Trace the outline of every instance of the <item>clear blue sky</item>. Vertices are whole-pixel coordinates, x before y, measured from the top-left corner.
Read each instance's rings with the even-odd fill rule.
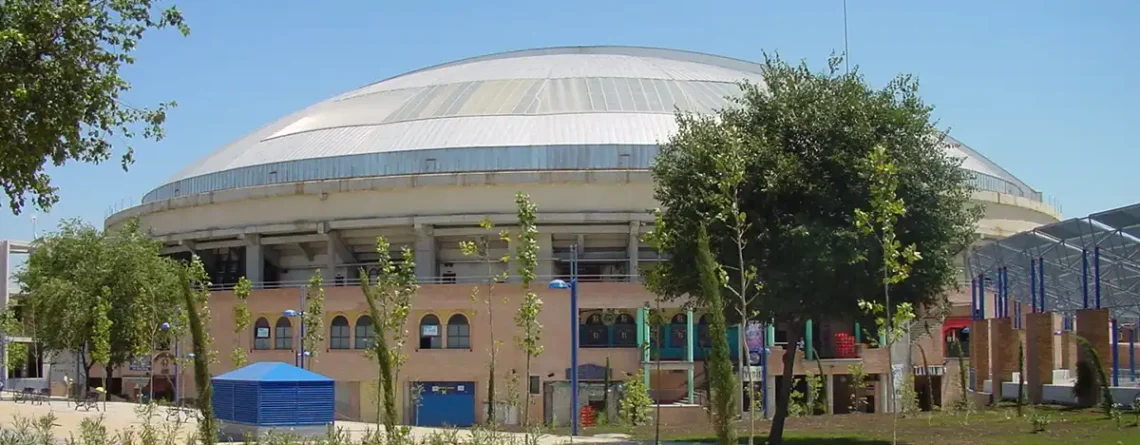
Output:
[[[830,53],[843,51],[842,0],[782,1],[545,1],[223,0],[183,0],[178,2],[193,32],[185,39],[173,31],[148,34],[127,76],[135,87],[127,101],[140,105],[175,99],[180,105],[168,115],[168,137],[159,144],[139,144],[136,165],[125,174],[114,161],[100,166],[70,165],[49,170],[63,198],[48,215],[31,209],[17,218],[0,208],[0,238],[31,238],[31,215],[38,212],[39,230],[53,229],[60,219],[78,217],[100,225],[109,209],[131,205],[183,166],[238,137],[302,107],[344,91],[406,71],[469,56],[531,47],[602,44],[670,47],[759,61],[763,51],[779,51],[786,59],[804,59],[821,67]],[[848,0],[850,55],[872,84],[881,85],[900,72],[919,76],[924,98],[934,106],[941,126],[1048,196],[1061,202],[1065,216],[1076,216],[1140,201],[1140,151],[1133,131],[1140,123],[1140,90],[1135,79],[1140,69],[1140,2],[1129,0],[954,1]]]

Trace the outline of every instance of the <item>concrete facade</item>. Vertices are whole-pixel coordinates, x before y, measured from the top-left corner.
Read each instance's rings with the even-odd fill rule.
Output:
[[[417,340],[408,342],[404,381],[486,381],[490,325],[486,306],[471,301],[471,287],[502,271],[514,271],[514,264],[483,264],[460,253],[460,242],[489,236],[489,256],[496,258],[514,249],[510,243],[498,241],[497,231],[515,229],[515,193],[527,193],[538,207],[539,247],[537,291],[543,300],[544,354],[531,365],[540,387],[530,419],[541,418],[542,384],[564,379],[569,363],[569,292],[545,289],[550,279],[567,278],[570,248],[579,249],[581,282],[579,324],[588,322],[590,312],[605,309],[628,315],[654,299],[639,278],[661,258],[640,240],[653,223],[653,181],[647,169],[659,143],[675,132],[674,107],[702,114],[741,78],[756,79],[762,71],[757,64],[710,55],[646,48],[590,47],[543,49],[479,57],[407,73],[325,101],[257,130],[195,163],[147,195],[142,204],[110,215],[105,224],[111,229],[134,217],[166,243],[165,254],[202,256],[219,290],[212,295],[216,350],[250,349],[250,360],[292,361],[298,351],[276,338],[282,311],[297,308],[301,288],[318,269],[326,282],[326,330],[335,322],[350,333],[333,344],[331,330],[311,369],[338,380],[338,394],[366,420],[374,418],[375,367],[355,348],[357,328],[366,306],[356,282],[377,261],[376,237],[386,236],[395,252],[404,246],[415,252],[417,278],[423,284],[406,329],[417,334],[419,321],[430,315],[445,338],[453,319],[467,321],[466,348],[420,348]],[[974,201],[986,211],[976,230],[983,240],[1000,238],[1060,219],[1057,211],[1040,201],[1042,195],[972,149],[950,139],[944,149],[975,175]],[[872,376],[890,372],[886,351],[862,345],[855,357],[838,357],[833,347],[838,333],[860,334],[853,320],[815,320],[822,358],[808,361],[798,353],[794,372],[843,376],[860,363]],[[916,346],[895,356],[902,368],[921,364],[923,375],[943,374],[943,386],[958,379],[947,373],[944,331],[936,320],[912,335]],[[513,313],[522,291],[513,277],[494,291],[510,301],[496,302],[495,331],[504,344],[496,366],[502,376],[522,374],[520,353],[512,345]],[[637,372],[643,363],[636,346],[582,347],[579,363],[601,365],[608,359],[617,381]],[[265,319],[246,335],[231,338],[230,287],[240,275],[252,280],[256,289],[248,302],[256,320]],[[677,400],[690,375],[703,376],[703,364],[682,359],[651,375],[651,386],[660,400]],[[769,388],[783,363],[784,344],[770,338]],[[955,316],[969,316],[969,293],[950,292]],[[873,391],[880,413],[889,388],[878,383]],[[259,325],[273,334],[259,345],[252,338]],[[680,408],[664,415],[679,418],[700,418]],[[475,397],[486,401],[486,384],[478,383]],[[498,226],[490,233],[478,226],[485,218]],[[678,316],[680,301],[665,306]],[[665,93],[677,103],[654,99]],[[213,371],[228,371],[224,360]]]

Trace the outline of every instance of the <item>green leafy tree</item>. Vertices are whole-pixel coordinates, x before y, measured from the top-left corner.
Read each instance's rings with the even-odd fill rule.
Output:
[[[630,377],[625,381],[622,399],[619,402],[619,418],[628,426],[637,426],[645,424],[648,420],[651,410],[650,406],[653,402],[649,395],[648,388],[645,384],[643,370],[639,370],[635,375]],[[570,415],[575,415],[578,413],[573,413]]]
[[[113,322],[107,317],[111,309],[108,299],[111,290],[104,288],[104,297],[96,299],[96,304],[92,311],[93,322],[91,344],[92,344],[91,355],[94,362],[102,365],[105,369],[103,381],[104,403],[110,395],[110,388],[109,384],[111,352],[110,335]]]
[[[488,408],[487,424],[494,428],[496,424],[497,399],[496,390],[496,366],[499,350],[503,342],[496,337],[495,322],[495,309],[496,301],[495,292],[496,284],[507,281],[508,271],[504,269],[500,271],[500,265],[510,262],[510,255],[509,251],[498,257],[492,255],[492,238],[509,244],[510,238],[509,232],[505,230],[499,231],[497,235],[492,235],[495,225],[488,219],[483,219],[480,223],[480,227],[486,232],[473,240],[461,241],[459,246],[463,255],[474,258],[486,267],[486,277],[484,281],[473,286],[471,293],[471,302],[484,304],[488,317],[488,334],[490,341],[489,351],[487,404]],[[482,296],[480,288],[486,286],[486,296]],[[503,297],[503,303],[508,303],[508,297]]]
[[[863,167],[874,148],[884,145],[897,163],[898,196],[909,206],[895,226],[899,245],[921,245],[924,256],[911,266],[909,279],[891,289],[892,307],[901,302],[924,304],[954,285],[957,271],[953,258],[972,241],[979,208],[971,203],[971,176],[943,148],[943,134],[931,123],[931,108],[921,101],[915,79],[902,75],[879,89],[868,86],[857,70],[843,75],[840,58],[832,58],[826,71],[815,72],[805,64],[790,65],[775,57],[767,57],[762,67],[763,84],[742,84],[742,97],[712,118],[679,114],[677,134],[662,146],[651,170],[655,180],[655,199],[661,204],[665,243],[657,246],[668,258],[650,271],[652,291],[666,298],[694,298],[702,305],[694,235],[701,224],[708,224],[710,247],[736,289],[743,289],[739,272],[728,267],[740,264],[756,269],[756,282],[764,283],[746,311],[749,316],[778,323],[788,331],[788,344],[799,343],[808,319],[850,318],[860,314],[858,300],[886,301],[881,281],[881,250],[878,243],[858,230],[854,222],[855,209],[867,208],[874,198]],[[722,159],[738,159],[746,174],[739,190],[739,210],[747,224],[743,239],[749,240],[740,262],[732,224],[709,217],[721,213]],[[768,442],[782,443],[795,360],[795,348],[786,348],[782,383],[777,387],[775,412]],[[737,310],[725,315],[736,318]]]
[[[719,443],[723,445],[736,444],[737,440],[735,427],[733,423],[736,413],[735,396],[738,392],[739,386],[733,373],[727,334],[727,323],[725,317],[725,303],[721,295],[722,282],[718,273],[723,269],[718,268],[709,246],[707,229],[702,224],[697,234],[697,261],[702,285],[701,292],[708,309],[708,337],[711,344],[711,350],[707,361],[708,365],[707,378],[713,386],[711,393],[713,421]]]
[[[879,243],[884,304],[860,301],[860,307],[866,311],[870,309],[876,312],[876,322],[881,332],[887,332],[887,346],[888,363],[894,366],[893,347],[909,330],[911,320],[915,317],[911,303],[900,303],[896,317],[892,317],[890,286],[904,282],[910,275],[911,265],[923,259],[915,243],[908,244],[904,247],[897,237],[895,228],[900,217],[906,214],[906,204],[898,195],[898,171],[886,148],[880,145],[872,150],[862,170],[863,178],[869,182],[870,195],[869,210],[855,209],[855,225],[862,235],[874,238]],[[898,399],[913,405],[914,400],[910,395],[893,389],[897,387],[913,392],[913,384],[906,382],[895,383],[893,371],[887,374],[887,386],[892,389],[892,396],[887,400],[892,416],[892,440],[897,443],[897,416],[903,407],[897,406]]]
[[[402,261],[393,261],[390,244],[385,237],[377,237],[377,244],[379,277],[372,284],[366,269],[360,269],[362,291],[367,302],[370,316],[374,321],[373,326],[375,342],[370,353],[379,365],[379,391],[382,407],[381,418],[389,443],[399,440],[405,431],[397,428],[398,414],[396,408],[397,395],[396,388],[399,370],[406,358],[403,352],[407,337],[406,325],[413,300],[419,288],[414,270],[415,266],[413,253],[406,246],[402,251]]]
[[[521,283],[524,295],[513,319],[520,332],[515,338],[517,346],[525,353],[524,375],[529,378],[533,360],[543,353],[544,349],[541,343],[542,325],[538,320],[543,308],[543,302],[532,289],[533,282],[537,277],[536,273],[540,251],[538,240],[537,207],[527,194],[517,193],[515,198],[518,223],[518,246],[515,252],[518,264],[517,270],[521,278]],[[532,400],[529,390],[525,392],[526,403],[523,408],[523,426],[530,426],[529,415]]]
[[[248,360],[247,349],[244,345],[245,332],[252,322],[252,316],[249,309],[248,298],[252,290],[252,284],[247,278],[243,276],[239,280],[233,291],[235,298],[235,303],[232,310],[234,322],[234,333],[237,340],[237,344],[231,354],[231,362],[235,368],[239,368],[245,365]]]
[[[209,307],[209,278],[198,255],[193,255],[191,263],[179,269],[179,279],[181,286],[182,310],[178,312],[179,320],[178,326],[187,326],[192,342],[194,376],[197,393],[197,403],[200,414],[198,439],[204,445],[212,445],[216,443],[218,431],[212,408],[212,387],[209,366],[216,361],[216,352],[212,347],[212,340],[209,330],[211,315]]]
[[[10,303],[0,315],[0,331],[3,332],[7,357],[6,363],[8,370],[13,370],[20,369],[27,364],[28,346],[26,343],[14,342],[8,339],[8,337],[24,336],[26,329],[25,324],[17,312],[18,307],[14,304]]]
[[[319,268],[313,274],[306,288],[306,306],[303,310],[302,317],[302,323],[304,327],[304,332],[302,338],[302,343],[305,351],[309,353],[312,362],[316,362],[319,350],[324,340],[324,311],[325,293],[323,287],[323,279]]]
[[[94,308],[99,298],[105,298],[110,305],[106,315],[111,321],[109,372],[133,359],[151,355],[160,326],[174,319],[176,308],[180,306],[178,272],[182,265],[161,255],[162,242],[151,238],[134,219],[114,230],[102,231],[76,220],[63,222],[58,231],[37,239],[24,267],[16,276],[27,296],[24,303],[52,316],[39,319],[38,339],[48,351],[69,351],[81,354],[85,369],[89,371],[94,362],[84,351],[91,351],[89,340],[94,337]]]
[[[173,7],[158,11],[152,0],[74,1],[7,0],[0,3],[0,185],[8,197],[11,211],[18,215],[25,204],[25,197],[30,194],[37,207],[47,211],[58,200],[57,191],[44,171],[47,162],[57,167],[71,161],[98,163],[111,158],[112,140],[163,139],[167,111],[175,102],[162,103],[153,108],[140,107],[123,101],[132,86],[122,75],[121,70],[135,62],[134,52],[147,30],[176,26],[185,36],[189,31],[180,12]],[[133,149],[128,147],[120,162],[125,170],[133,161]]]

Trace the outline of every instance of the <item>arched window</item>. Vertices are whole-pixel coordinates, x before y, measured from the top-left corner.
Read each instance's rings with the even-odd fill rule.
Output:
[[[271,349],[271,329],[267,319],[263,317],[257,319],[254,325],[254,350],[266,350]]]
[[[293,336],[291,323],[287,317],[280,317],[275,324],[275,333],[274,331],[275,340],[274,349],[293,349]]]
[[[470,349],[470,326],[466,317],[461,314],[455,314],[449,318],[447,326],[447,348],[452,349]]]
[[[368,315],[363,315],[358,318],[355,327],[355,349],[370,349],[373,345],[375,337],[375,333],[373,327],[373,319]]]
[[[582,347],[604,347],[608,345],[609,339],[608,328],[603,321],[603,312],[599,310],[586,316],[585,322],[580,325],[579,332],[579,341]]]
[[[330,349],[349,349],[350,341],[350,328],[347,318],[343,316],[337,316],[332,321],[330,327]]]
[[[618,347],[637,347],[637,328],[635,319],[632,315],[625,313],[618,313],[616,317],[613,329],[614,334],[613,339],[614,345]]]
[[[438,317],[432,314],[428,314],[421,318],[419,325],[419,349],[442,349],[442,339],[440,335],[440,321]]]
[[[711,347],[711,343],[709,335],[708,315],[706,314],[699,317],[698,328],[698,344],[701,349],[706,349]]]
[[[674,348],[682,348],[687,346],[687,316],[680,312],[672,317],[670,325],[670,346]]]

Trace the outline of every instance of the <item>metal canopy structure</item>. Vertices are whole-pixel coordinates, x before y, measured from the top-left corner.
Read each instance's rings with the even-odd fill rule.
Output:
[[[974,289],[976,306],[983,307],[1003,301],[1016,301],[1032,307],[1034,311],[1068,314],[1083,308],[1109,308],[1112,318],[1132,322],[1140,320],[1140,203],[1129,206],[1050,224],[975,248],[969,257],[969,268]],[[1008,311],[1002,304],[998,311]],[[979,289],[984,290],[977,299]]]

